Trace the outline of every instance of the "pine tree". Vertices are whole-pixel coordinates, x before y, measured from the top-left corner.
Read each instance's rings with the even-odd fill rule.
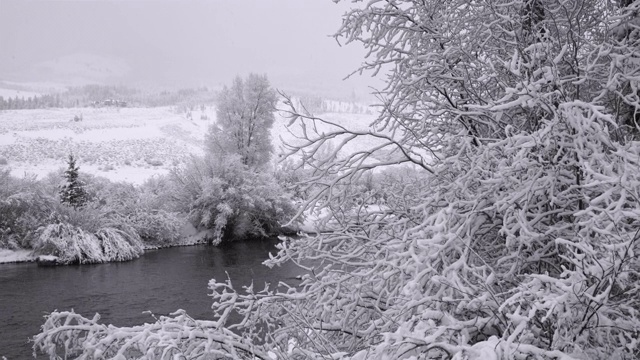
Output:
[[[72,154],[69,154],[68,167],[64,174],[67,184],[63,185],[60,192],[61,202],[77,209],[78,208],[83,206],[87,203],[88,199],[84,184],[78,177],[79,173],[79,168],[76,164],[76,160]]]

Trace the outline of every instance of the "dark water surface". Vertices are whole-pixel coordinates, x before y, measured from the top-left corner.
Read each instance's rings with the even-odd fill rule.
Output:
[[[261,264],[271,252],[275,254],[277,241],[262,241],[238,242],[219,247],[201,245],[148,251],[140,258],[129,262],[88,265],[49,267],[38,267],[35,263],[12,264],[0,264],[0,360],[4,355],[10,360],[31,358],[31,345],[27,340],[38,332],[45,315],[56,309],[62,311],[74,309],[78,313],[90,318],[96,312],[100,314],[102,323],[109,323],[119,326],[128,326],[154,321],[150,315],[141,313],[148,310],[157,315],[165,315],[180,308],[196,319],[212,319],[211,300],[207,286],[210,279],[225,281],[228,273],[236,289],[254,282],[259,290],[265,282],[276,283],[281,280],[289,282],[299,273],[293,265],[270,269]],[[39,359],[46,358],[40,354]]]

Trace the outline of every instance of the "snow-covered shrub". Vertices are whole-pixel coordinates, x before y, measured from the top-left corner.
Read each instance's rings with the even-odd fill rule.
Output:
[[[140,191],[137,187],[130,183],[122,182],[113,182],[103,177],[93,176],[86,176],[86,187],[88,193],[98,208],[102,208],[105,211],[109,211],[121,214],[127,214],[134,211],[140,206],[139,203],[141,199]]]
[[[50,209],[57,206],[58,200],[47,193],[46,188],[34,179],[29,177],[21,179],[11,177],[8,171],[1,171],[0,176],[0,248],[30,248],[39,227],[46,224],[51,214]]]
[[[125,231],[114,228],[107,227],[99,229],[96,233],[92,233],[67,223],[57,223],[48,225],[40,230],[38,237],[33,247],[33,252],[35,256],[48,255],[57,257],[60,264],[67,264],[78,263],[82,264],[91,263],[99,263],[111,261],[126,261],[139,257],[143,252],[142,242],[134,231]]]
[[[0,151],[0,156],[18,162],[38,163],[45,159],[58,160],[70,152],[77,154],[79,160],[85,164],[104,165],[108,164],[123,165],[127,160],[135,164],[145,165],[145,159],[150,159],[155,164],[161,163],[166,164],[179,161],[191,152],[185,143],[166,138],[113,140],[97,142],[81,141],[70,142],[63,139],[54,140],[39,138],[22,138],[17,143],[1,146]],[[129,151],[121,151],[125,148]],[[14,126],[11,131],[15,131]]]
[[[143,252],[143,244],[141,239],[135,229],[124,227],[125,230],[107,227],[99,229],[95,234],[95,236],[100,244],[105,261],[127,261],[139,257]]]
[[[19,242],[21,231],[19,231],[20,226],[24,219],[27,213],[28,205],[14,197],[0,199],[0,248],[14,249],[20,247]]]
[[[97,241],[108,243],[106,248],[113,248],[111,244],[122,245],[122,249],[112,257],[107,255],[104,259],[85,260],[89,262],[119,260],[123,258],[130,258],[130,254],[138,252],[137,248],[141,237],[148,246],[166,246],[176,243],[179,239],[179,230],[186,220],[174,211],[163,210],[162,207],[170,208],[163,199],[156,199],[160,196],[147,188],[140,189],[128,183],[114,183],[104,178],[83,174],[86,181],[87,196],[91,201],[90,205],[77,209],[60,203],[57,197],[61,181],[60,176],[63,169],[50,174],[42,180],[12,178],[7,171],[0,174],[0,248],[30,248],[44,245],[42,240],[55,234],[52,229],[47,230],[45,238],[40,238],[44,229],[51,225],[67,224],[69,228],[60,228],[56,231],[72,231],[76,236],[95,235],[102,234]],[[66,248],[59,244],[48,248],[57,247]]]
[[[167,193],[167,181],[164,176],[151,179],[141,186],[135,186],[129,183],[121,182],[112,182],[104,178],[92,176],[87,176],[87,190],[94,200],[95,208],[85,208],[82,214],[75,214],[76,217],[84,216],[88,219],[95,219],[97,227],[91,227],[91,231],[95,232],[102,226],[106,224],[113,224],[119,228],[127,226],[134,230],[147,245],[156,246],[164,246],[175,244],[179,238],[179,231],[186,221],[183,217],[173,210],[173,201]],[[76,221],[68,221],[87,229]]]
[[[157,246],[168,246],[177,243],[180,238],[180,230],[184,225],[186,220],[177,213],[160,210],[139,209],[127,215],[125,220],[135,231],[146,245]]]
[[[150,165],[155,166],[162,166],[163,164],[163,162],[161,160],[152,158],[145,158],[145,162]]]
[[[47,220],[47,223],[66,223],[82,229],[91,233],[95,233],[99,229],[110,224],[118,224],[118,216],[108,208],[98,206],[86,207],[79,209],[72,208],[62,204],[55,204],[49,207],[50,214]]]
[[[33,245],[33,254],[37,256],[42,255],[47,255],[56,256],[61,264],[80,263],[99,263],[105,261],[99,240],[92,234],[72,225],[65,223],[57,223],[48,225],[41,230],[36,241]]]
[[[149,184],[163,184],[163,180],[157,179],[149,181],[139,188],[131,184],[119,182],[112,182],[104,178],[96,177],[88,177],[87,186],[97,205],[93,208],[86,208],[81,212],[76,212],[67,215],[62,220],[69,222],[95,233],[102,227],[107,225],[122,229],[126,228],[136,233],[146,245],[155,246],[166,246],[174,244],[179,240],[179,231],[186,221],[185,217],[174,211],[164,210],[171,208],[171,203],[166,200],[166,194],[160,189]],[[83,225],[82,218],[87,220]]]
[[[188,201],[188,208],[192,222],[197,225],[214,230],[214,242],[218,243],[225,239],[240,239],[248,237],[263,237],[277,234],[282,231],[281,224],[287,221],[294,213],[292,202],[289,194],[282,188],[271,174],[257,171],[244,164],[238,156],[230,155],[217,159],[211,157],[191,159],[184,168],[176,170],[172,174],[175,183],[182,185],[182,197]]]
[[[187,212],[188,208],[189,194],[184,191],[182,185],[175,183],[172,177],[167,175],[156,175],[146,180],[142,185],[138,187],[139,192],[138,196],[140,208],[162,210],[168,212]],[[187,200],[182,197],[187,195]]]

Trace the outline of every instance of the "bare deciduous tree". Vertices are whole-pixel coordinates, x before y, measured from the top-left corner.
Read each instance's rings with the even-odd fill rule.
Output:
[[[271,87],[266,75],[251,74],[245,79],[236,76],[230,88],[225,86],[216,100],[217,112],[216,124],[211,127],[208,136],[208,147],[213,154],[222,155],[228,153],[241,155],[242,163],[252,167],[261,166],[268,162],[273,151],[270,136],[270,131],[275,119],[274,115],[277,98],[277,93]]]

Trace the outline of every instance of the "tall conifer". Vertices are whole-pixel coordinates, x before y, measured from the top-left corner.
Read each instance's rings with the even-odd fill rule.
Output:
[[[76,160],[71,153],[68,160],[68,169],[65,171],[64,176],[67,182],[62,187],[60,192],[61,202],[64,204],[77,208],[84,206],[88,200],[86,191],[84,187],[84,183],[79,179],[79,168],[76,164]]]

